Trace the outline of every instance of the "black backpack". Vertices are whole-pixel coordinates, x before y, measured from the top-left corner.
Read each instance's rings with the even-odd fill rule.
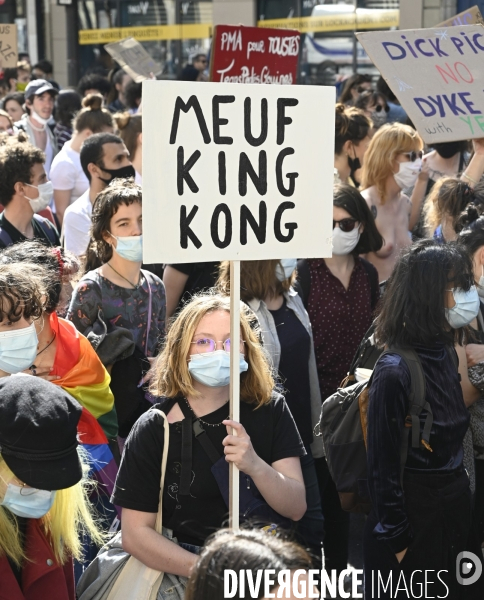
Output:
[[[340,497],[342,508],[347,511],[368,513],[371,505],[367,484],[367,456],[366,452],[367,414],[371,379],[367,382],[360,382],[341,389],[324,401],[319,424],[319,435],[322,435],[328,467]],[[408,453],[409,434],[411,429],[411,443],[413,448],[423,446],[430,450],[429,438],[433,421],[432,409],[426,400],[426,385],[424,373],[417,353],[411,348],[393,348],[380,353],[380,357],[390,352],[400,355],[405,362],[410,372],[411,382],[408,413],[405,422],[401,448],[401,481]],[[424,408],[427,412],[424,428],[421,435],[419,415]],[[453,348],[449,348],[456,368],[458,368],[457,354]]]

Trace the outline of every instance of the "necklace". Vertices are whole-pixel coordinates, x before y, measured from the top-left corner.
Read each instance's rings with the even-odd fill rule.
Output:
[[[223,424],[223,422],[218,423],[214,424],[206,422],[196,415],[187,399],[185,397],[184,399],[188,407],[196,419],[201,423],[209,427],[217,427]],[[229,419],[229,415],[224,419],[225,420]],[[226,404],[229,401],[227,400]]]
[[[36,358],[38,356],[50,347],[56,338],[56,334],[54,331],[54,335],[50,342],[40,351],[36,354]],[[37,366],[34,364],[33,363],[29,369],[35,377],[36,373]]]
[[[108,262],[109,263],[106,263],[116,274],[130,284],[134,289],[138,290],[140,286],[141,274],[141,272],[139,275],[138,284],[136,285],[132,283],[132,282],[122,275]]]

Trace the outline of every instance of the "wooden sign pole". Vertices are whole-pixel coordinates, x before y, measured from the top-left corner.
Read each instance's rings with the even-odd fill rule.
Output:
[[[231,341],[230,362],[230,419],[240,422],[240,377],[239,373],[240,351],[240,261],[230,261],[230,337]],[[239,529],[239,469],[232,463],[230,463],[229,486],[229,526],[235,529]],[[236,435],[235,429],[232,435]]]

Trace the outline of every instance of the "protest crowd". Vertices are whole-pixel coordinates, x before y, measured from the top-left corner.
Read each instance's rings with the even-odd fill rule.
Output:
[[[344,575],[336,597],[350,598],[355,589],[348,567],[350,520],[343,480],[362,460],[367,475],[359,494],[367,514],[360,547],[364,560],[364,598],[408,598],[404,591],[375,594],[371,573],[409,583],[412,572],[431,597],[484,599],[484,578],[466,587],[456,580],[455,565],[460,553],[469,551],[482,558],[484,535],[484,138],[426,145],[383,78],[350,76],[335,103],[332,257],[241,261],[240,293],[240,423],[229,419],[231,277],[229,262],[144,264],[142,243],[143,147],[141,85],[120,69],[106,76],[93,72],[82,77],[76,89],[59,89],[47,60],[31,67],[26,60],[3,72],[0,129],[0,600],[85,600],[145,597],[127,589],[136,578],[131,556],[138,567],[165,573],[152,598],[203,600],[224,599],[224,569],[317,569]],[[366,400],[363,445],[330,446],[321,403],[357,384]],[[228,529],[229,463],[240,468],[240,530]],[[183,70],[182,80],[193,82],[193,94],[204,84],[207,58],[200,56]],[[133,579],[116,580],[121,570],[130,567]]]

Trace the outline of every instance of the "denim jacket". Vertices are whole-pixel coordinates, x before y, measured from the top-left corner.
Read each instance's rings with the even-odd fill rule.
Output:
[[[301,298],[294,289],[290,288],[284,295],[287,307],[294,312],[306,329],[310,336],[309,378],[310,386],[311,421],[313,429],[320,420],[322,402],[320,392],[313,339],[310,321]],[[279,367],[281,348],[273,317],[263,300],[253,299],[247,303],[257,317],[260,324],[264,347],[273,368],[277,373]],[[311,449],[314,458],[324,457],[324,449],[321,437],[314,437]]]

